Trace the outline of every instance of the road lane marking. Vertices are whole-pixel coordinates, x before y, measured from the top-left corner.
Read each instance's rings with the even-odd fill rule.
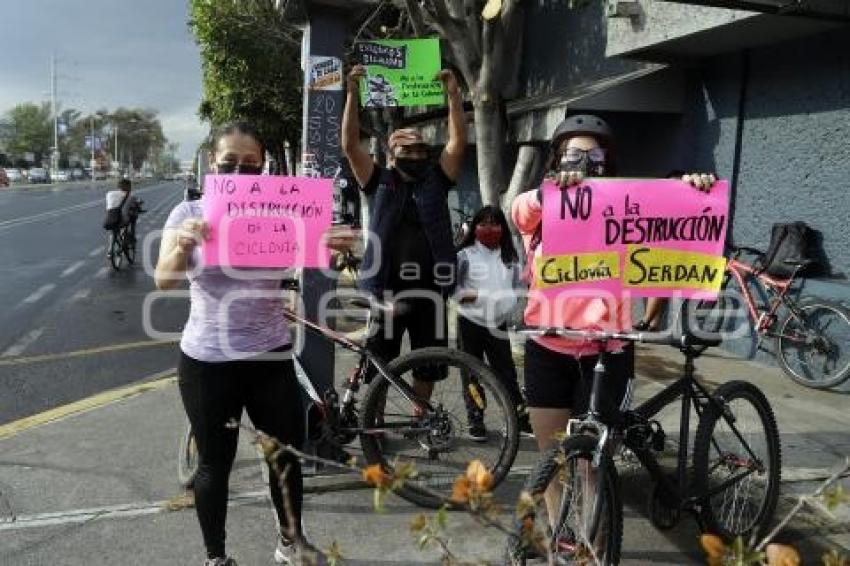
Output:
[[[89,253],[89,257],[96,257],[103,254],[105,252],[105,248],[104,246],[100,246]]]
[[[76,415],[82,414],[145,393],[159,390],[172,385],[176,382],[175,370],[171,369],[166,372],[170,376],[149,381],[145,381],[128,386],[104,392],[52,409],[0,426],[0,440],[16,435],[24,431]]]
[[[29,332],[25,335],[17,342],[3,352],[0,357],[4,357],[19,356],[44,333],[45,328],[38,328]]]
[[[33,363],[77,358],[106,353],[143,348],[156,347],[176,344],[179,340],[150,340],[146,341],[133,342],[116,344],[66,352],[25,357],[19,357],[4,359],[0,359],[0,367],[5,366],[10,366],[25,365]]]
[[[23,303],[31,304],[37,302],[53,290],[57,286],[54,284],[46,284],[30,295],[23,300]]]
[[[60,277],[64,278],[71,275],[84,265],[86,265],[84,261],[80,260],[73,264],[67,268],[61,273]]]
[[[82,203],[58,209],[46,211],[33,215],[21,217],[0,221],[0,231],[45,220],[98,206],[103,206],[105,210],[105,199],[99,199]],[[163,188],[161,186],[155,186],[135,191],[136,194],[145,194],[155,189]]]
[[[75,509],[66,511],[19,515],[13,520],[0,521],[0,531],[11,531],[35,528],[41,528],[83,523],[104,519],[130,518],[163,513],[172,513],[177,512],[169,509],[170,499],[150,502],[140,502],[82,509]],[[237,507],[255,504],[268,496],[268,488],[254,491],[231,493],[228,499],[228,507]]]
[[[86,288],[78,291],[72,296],[71,301],[74,302],[83,300],[89,297],[91,293],[91,288]]]

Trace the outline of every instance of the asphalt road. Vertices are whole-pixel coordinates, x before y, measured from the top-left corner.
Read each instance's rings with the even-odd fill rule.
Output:
[[[138,223],[140,247],[136,265],[117,273],[110,269],[105,254],[105,233],[101,226],[105,210],[105,193],[114,183],[104,183],[0,191],[0,424],[83,398],[100,391],[142,379],[176,366],[176,345],[154,341],[143,323],[145,298],[155,289],[151,275],[158,243],[155,232],[161,228],[170,210],[183,198],[181,184],[173,182],[140,185],[135,192],[143,200],[146,211]],[[152,302],[148,324],[159,331],[179,332],[188,312],[188,301],[171,299]]]

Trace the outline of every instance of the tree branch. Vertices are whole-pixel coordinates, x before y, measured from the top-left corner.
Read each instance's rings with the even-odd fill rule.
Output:
[[[405,6],[410,17],[410,21],[416,36],[421,37],[425,35],[426,29],[425,19],[422,6],[415,0],[404,0]]]

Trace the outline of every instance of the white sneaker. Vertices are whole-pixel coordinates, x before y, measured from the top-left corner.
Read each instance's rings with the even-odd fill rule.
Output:
[[[274,559],[275,563],[279,564],[292,565],[296,564],[296,548],[295,544],[286,540],[279,536],[277,545],[274,554]]]
[[[235,560],[229,557],[223,558],[206,559],[203,566],[238,566]]]

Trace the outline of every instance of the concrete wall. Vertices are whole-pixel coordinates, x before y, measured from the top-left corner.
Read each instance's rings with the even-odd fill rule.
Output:
[[[732,179],[741,108],[740,167],[734,203],[733,238],[735,243],[766,248],[772,223],[803,220],[821,233],[828,272],[806,280],[800,292],[850,303],[850,130],[850,34],[842,30],[714,58],[689,71],[687,108],[677,133],[681,168],[716,172],[723,178]],[[725,347],[743,356],[772,362],[772,341],[761,343],[753,332],[743,338],[726,343]],[[623,151],[661,152],[670,139],[669,135],[649,146],[630,143]]]
[[[742,81],[746,81],[743,104],[740,167],[735,205],[734,237],[736,242],[764,245],[773,222],[803,220],[824,234],[823,245],[833,276],[845,281],[850,272],[850,144],[850,35],[846,31],[828,33],[711,60],[693,74],[690,109],[684,119],[683,139],[690,148],[693,166],[699,169],[712,169],[725,178],[732,178]],[[749,75],[743,79],[744,56],[749,58]]]
[[[534,97],[548,94],[561,89],[627,72],[640,67],[644,63],[605,57],[607,21],[604,2],[595,1],[582,8],[570,9],[565,0],[538,0],[527,3],[528,9],[523,49],[523,65],[520,74],[521,91],[519,96]]]
[[[753,16],[752,12],[679,4],[653,0],[639,0],[639,9],[637,17],[625,17],[611,18],[609,25],[609,36],[607,50],[609,56],[624,55],[652,48],[660,43],[673,41],[737,22]]]

